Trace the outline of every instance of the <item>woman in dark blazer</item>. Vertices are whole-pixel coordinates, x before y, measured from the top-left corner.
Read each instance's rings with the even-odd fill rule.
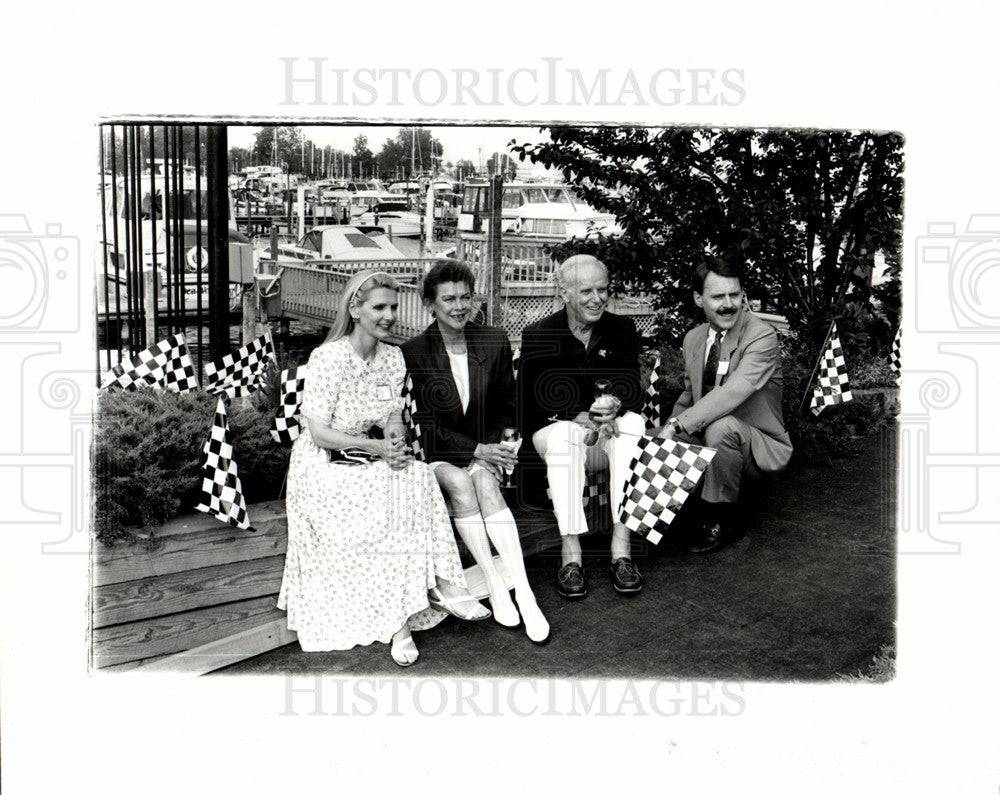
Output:
[[[517,452],[500,444],[502,428],[515,425],[512,355],[509,341],[503,330],[468,323],[473,313],[474,274],[461,262],[445,259],[436,264],[425,277],[422,288],[423,301],[435,319],[424,332],[401,346],[413,385],[416,408],[415,419],[421,427],[421,444],[449,505],[455,527],[484,575],[495,620],[506,627],[517,627],[523,620],[527,636],[537,644],[548,639],[549,625],[539,609],[528,582],[515,521],[499,489],[504,469],[514,467]],[[496,568],[490,547],[491,539],[514,584],[514,601],[510,596],[502,575]]]

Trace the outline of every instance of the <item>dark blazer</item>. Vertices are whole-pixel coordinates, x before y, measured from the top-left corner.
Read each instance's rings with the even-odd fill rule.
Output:
[[[409,374],[413,381],[417,410],[415,419],[421,426],[421,445],[426,452],[428,462],[445,461],[464,467],[471,462],[477,443],[498,443],[503,427],[515,425],[514,390],[511,347],[506,333],[499,329],[469,323],[465,329],[468,353],[470,398],[467,411],[463,411],[451,370],[450,361],[436,320],[422,333],[401,345]]]
[[[555,420],[571,419],[589,408],[594,399],[594,381],[604,378],[611,381],[613,394],[622,402],[622,411],[641,411],[645,394],[639,378],[639,361],[640,337],[630,317],[605,312],[595,325],[587,349],[569,330],[566,308],[526,327],[522,334],[518,381],[518,411],[522,436],[529,440],[534,432]]]
[[[782,397],[783,381],[777,335],[770,325],[744,309],[742,318],[723,338],[719,361],[729,361],[728,372],[717,377],[717,386],[706,395],[702,396],[702,384],[709,325],[705,322],[688,332],[683,342],[685,365],[685,390],[675,404],[671,413],[688,433],[700,434],[706,426],[722,417],[731,415],[747,423],[751,429],[751,452],[758,467],[765,472],[778,471],[786,466],[792,453],[792,446],[782,418]]]

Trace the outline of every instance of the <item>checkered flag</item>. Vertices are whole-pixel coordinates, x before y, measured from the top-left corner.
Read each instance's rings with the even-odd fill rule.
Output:
[[[655,544],[661,540],[663,531],[669,526],[687,498],[694,490],[716,453],[715,449],[672,440],[665,440],[644,435],[638,442],[638,454],[631,464],[632,475],[625,485],[620,521],[627,527]]]
[[[215,362],[205,364],[205,390],[213,394],[224,393],[231,397],[241,397],[257,389],[261,382],[268,359],[275,360],[273,344],[269,331],[247,345]]]
[[[197,389],[199,385],[194,367],[186,348],[184,335],[179,333],[139,353],[127,361],[115,365],[106,376],[103,387],[117,387],[125,389],[134,389],[138,387],[151,386],[178,392],[185,392]]]
[[[847,402],[852,400],[847,370],[835,322],[831,326],[827,348],[823,351],[818,367],[818,381],[809,406],[814,414],[818,415],[825,407]]]
[[[582,503],[585,509],[592,500],[596,499],[598,504],[602,506],[608,504],[609,498],[609,487],[610,475],[607,469],[600,468],[592,472],[587,472]]]
[[[901,327],[898,328],[892,344],[889,356],[889,366],[898,376],[901,372]]]
[[[649,384],[646,391],[643,406],[641,411],[642,415],[646,420],[647,427],[655,427],[662,424],[660,399],[657,386],[659,378],[659,370],[661,362],[660,355],[657,354],[649,375]]]
[[[301,432],[301,424],[300,409],[304,393],[305,376],[307,371],[307,365],[303,364],[280,371],[280,401],[269,432],[276,442],[280,444],[290,444],[296,440]]]
[[[421,429],[415,418],[418,408],[411,376],[407,374],[404,384],[403,391],[404,403],[402,413],[402,417],[407,429],[414,455],[418,460],[425,461],[425,456],[421,444]]]
[[[246,506],[236,464],[232,457],[233,449],[229,439],[229,429],[225,404],[220,396],[210,435],[204,446],[206,461],[202,468],[203,478],[201,501],[195,506],[197,510],[213,515],[220,520],[240,529],[250,529]]]
[[[608,485],[610,477],[607,469],[600,468],[585,473],[585,480],[582,499],[582,507],[586,509],[592,500],[596,500],[598,505],[603,506],[609,503]],[[545,493],[546,498],[551,501],[551,489],[547,487]]]

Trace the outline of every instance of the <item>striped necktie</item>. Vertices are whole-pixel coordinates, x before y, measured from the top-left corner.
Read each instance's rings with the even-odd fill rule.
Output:
[[[721,344],[720,343],[721,336],[718,332],[712,331],[713,339],[709,349],[708,356],[705,364],[702,387],[702,396],[706,395],[715,387],[720,357]]]

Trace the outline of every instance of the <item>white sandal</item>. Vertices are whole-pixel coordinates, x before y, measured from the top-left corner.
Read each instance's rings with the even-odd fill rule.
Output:
[[[393,661],[401,667],[409,667],[418,661],[419,657],[419,653],[411,635],[398,641],[394,639],[391,643],[390,650],[390,655]],[[411,649],[417,654],[411,659],[409,659],[409,654],[403,654]]]
[[[491,617],[492,613],[470,594],[465,594],[450,598],[445,598],[439,588],[435,586],[428,590],[429,603],[431,607],[445,612],[461,620],[474,621],[481,621]],[[470,604],[470,610],[466,612],[458,611],[458,606],[463,604]]]

